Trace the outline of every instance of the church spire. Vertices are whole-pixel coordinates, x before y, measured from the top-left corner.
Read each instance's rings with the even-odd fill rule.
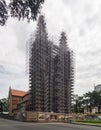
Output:
[[[62,32],[60,38],[60,45],[67,46],[67,40],[66,33],[64,32]]]

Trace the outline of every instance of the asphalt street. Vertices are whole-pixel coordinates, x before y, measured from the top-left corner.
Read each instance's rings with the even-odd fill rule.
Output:
[[[101,130],[101,127],[90,126],[82,125],[78,125],[63,123],[32,123],[22,122],[14,121],[3,119],[0,118],[0,130]]]

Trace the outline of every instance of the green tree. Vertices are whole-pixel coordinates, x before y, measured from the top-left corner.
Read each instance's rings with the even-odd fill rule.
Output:
[[[74,112],[78,113],[83,112],[84,112],[84,109],[88,110],[89,108],[91,114],[93,108],[96,107],[98,107],[98,113],[101,113],[101,90],[100,92],[92,91],[93,92],[88,92],[86,93],[82,96],[75,95],[74,102]]]
[[[0,99],[0,112],[2,113],[3,112],[7,112],[8,110],[8,99],[4,98],[2,99]]]
[[[93,102],[93,106],[96,107],[97,105],[98,109],[98,113],[100,113],[101,105],[101,91],[99,92],[93,91],[92,94]]]
[[[90,113],[91,113],[93,105],[93,101],[92,92],[87,92],[89,93],[85,93],[84,96],[85,99],[84,102],[86,105],[87,110],[89,108],[90,109]]]
[[[83,113],[84,110],[83,105],[83,96],[81,96],[75,95],[74,98],[74,112],[77,113]]]
[[[86,93],[84,95],[85,99],[86,98],[85,102],[87,107],[91,108],[90,109],[90,113],[92,110],[92,108],[97,107],[98,107],[98,111],[100,114],[101,106],[101,91],[99,92],[94,91]]]
[[[45,0],[10,0],[9,4],[7,5],[6,1],[4,0],[0,0],[0,24],[1,26],[5,25],[7,20],[9,16],[8,13],[9,15],[9,11],[10,12],[10,16],[15,18],[15,17],[19,19],[20,20],[21,18],[24,19],[26,18],[28,21],[29,22],[31,20],[36,20],[38,13],[39,13],[43,3],[44,3]]]
[[[0,99],[0,113],[4,112],[3,111],[3,105]]]

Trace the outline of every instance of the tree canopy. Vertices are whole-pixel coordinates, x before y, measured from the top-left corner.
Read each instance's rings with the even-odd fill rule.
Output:
[[[1,26],[5,25],[7,20],[9,16],[12,17],[20,19],[18,20],[23,19],[27,19],[28,21],[29,23],[30,21],[31,20],[36,20],[37,18],[38,13],[39,13],[43,3],[44,3],[45,0],[10,0],[9,4],[7,6],[6,0],[0,0],[0,24]]]
[[[9,111],[8,110],[8,99],[6,98],[2,98],[4,99],[0,99],[0,113],[5,112]]]
[[[93,92],[88,92],[86,93],[82,96],[78,96],[78,95],[73,99],[75,99],[74,102],[75,100],[74,106],[74,110],[76,113],[83,112],[84,112],[85,107],[87,110],[89,108],[91,113],[92,109],[92,108],[97,107],[98,107],[98,113],[101,113],[101,91],[97,92],[95,91],[91,91]]]

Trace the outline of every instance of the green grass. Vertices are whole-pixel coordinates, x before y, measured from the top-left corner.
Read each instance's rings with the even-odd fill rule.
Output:
[[[77,120],[76,122],[80,123],[89,124],[101,124],[101,120]]]

